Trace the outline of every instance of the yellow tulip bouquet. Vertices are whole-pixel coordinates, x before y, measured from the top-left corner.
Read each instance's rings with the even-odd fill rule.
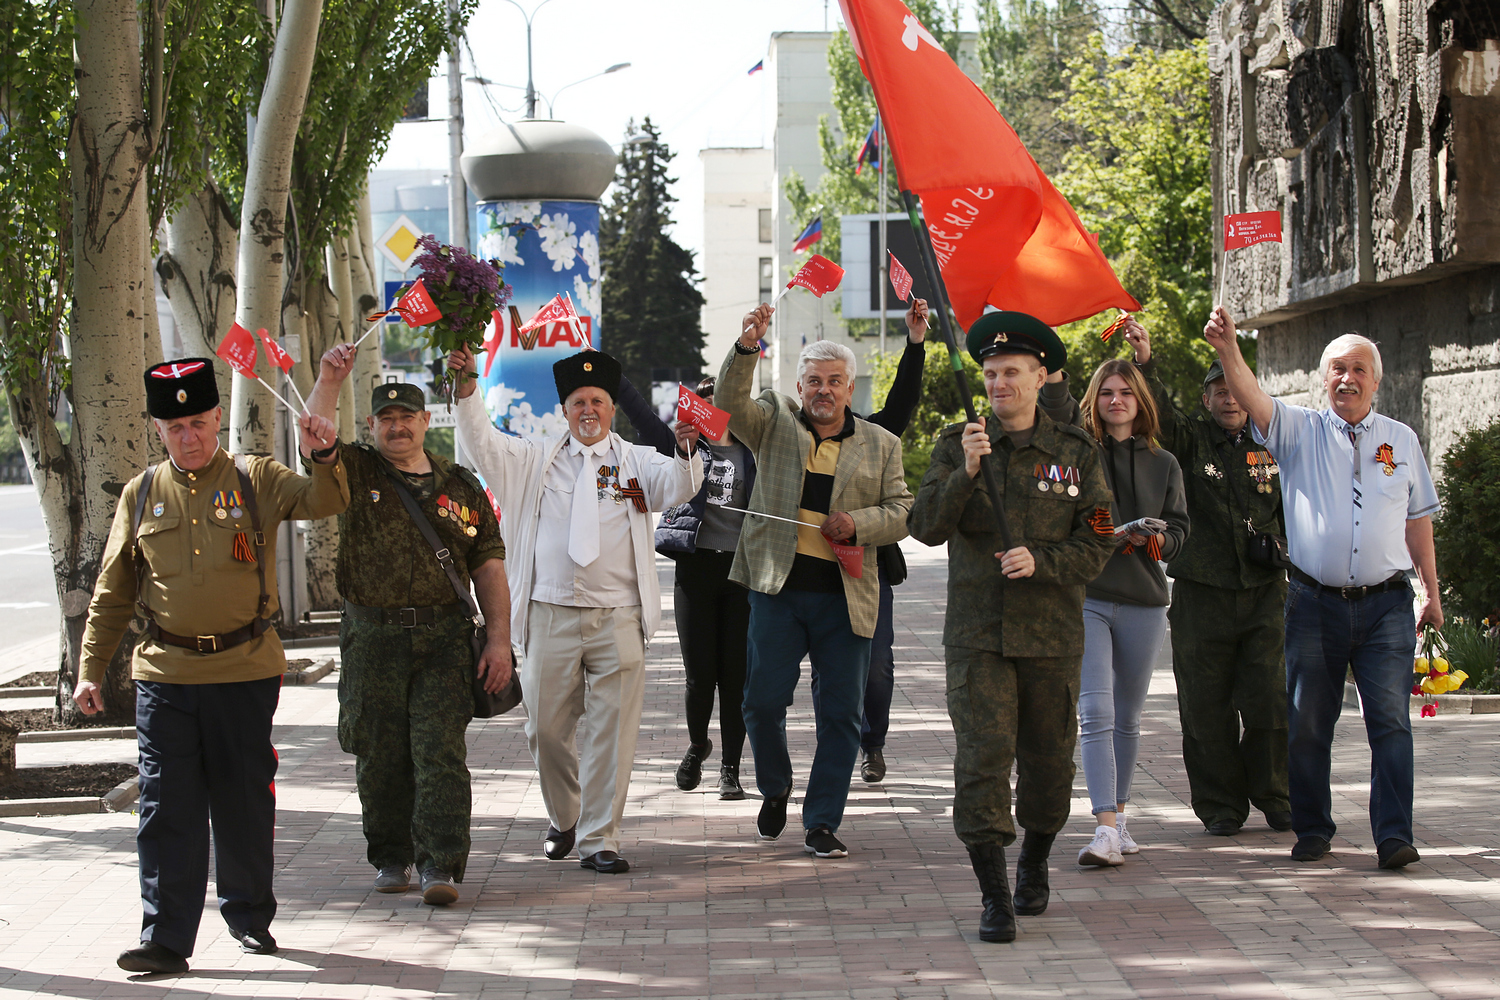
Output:
[[[1420,714],[1425,718],[1435,716],[1437,711],[1432,696],[1457,691],[1467,681],[1468,675],[1465,671],[1452,669],[1446,656],[1447,644],[1440,632],[1429,624],[1423,628],[1420,644],[1421,655],[1416,656],[1414,662],[1414,685],[1411,694],[1424,696],[1425,703]]]

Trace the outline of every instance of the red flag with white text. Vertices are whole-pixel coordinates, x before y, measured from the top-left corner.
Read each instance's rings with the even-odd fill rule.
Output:
[[[215,353],[229,364],[232,369],[247,378],[256,378],[255,368],[258,357],[258,352],[255,337],[245,328],[236,321],[222,339]]]
[[[727,431],[730,418],[729,413],[714,406],[685,386],[679,385],[678,420],[688,422],[712,440],[722,440]]]
[[[1224,217],[1225,232],[1224,239],[1224,251],[1239,249],[1265,241],[1282,242],[1281,214],[1275,211],[1231,214]]]
[[[908,302],[913,284],[913,279],[911,275],[895,256],[893,252],[888,251],[890,257],[889,280],[899,299],[903,302]]]
[[[550,301],[538,310],[525,324],[520,327],[520,332],[527,332],[545,323],[552,322],[569,322],[568,308],[560,292]]]
[[[785,286],[789,289],[794,286],[801,286],[811,291],[818,297],[836,289],[844,276],[844,269],[827,258],[814,253]]]
[[[268,362],[289,374],[295,363],[293,358],[271,337],[265,328],[261,328],[256,332],[265,350]]]
[[[429,325],[443,316],[425,287],[424,279],[419,278],[397,301],[394,308],[408,326],[415,327]]]
[[[857,579],[862,578],[864,547],[859,545],[849,545],[829,540],[829,544],[843,569],[852,577]]]

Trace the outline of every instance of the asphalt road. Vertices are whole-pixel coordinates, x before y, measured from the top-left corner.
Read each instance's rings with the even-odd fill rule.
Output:
[[[0,485],[0,650],[57,633],[59,610],[46,533],[34,486],[29,485]]]

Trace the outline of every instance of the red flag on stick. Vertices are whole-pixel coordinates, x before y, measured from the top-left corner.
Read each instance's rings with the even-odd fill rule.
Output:
[[[419,278],[408,291],[398,299],[394,308],[401,315],[402,319],[408,326],[415,327],[428,325],[441,318],[442,314],[426,289],[423,279]]]
[[[827,258],[814,253],[785,286],[789,289],[796,285],[806,288],[820,298],[828,292],[837,289],[844,275],[844,269]]]
[[[593,350],[592,339],[588,329],[583,325],[569,294],[564,291],[563,296],[563,302],[568,321],[587,350]]]
[[[678,419],[691,424],[712,440],[722,440],[727,430],[730,417],[729,413],[714,406],[685,386],[679,385]]]
[[[1021,249],[1041,218],[1043,198],[1034,163],[1015,133],[986,96],[960,69],[901,0],[840,0],[854,50],[875,94],[902,188],[919,195],[947,292],[961,324],[967,326],[981,314],[999,274]]]
[[[1092,234],[1088,233],[1075,212],[1038,167],[1033,167],[1045,195],[1042,219],[1010,267],[1000,272],[987,301],[999,308],[1029,313],[1054,327],[1088,317],[1113,306],[1132,313],[1140,309],[1140,304],[1124,290]],[[959,322],[968,327],[981,313],[967,314],[954,302]]]
[[[257,378],[255,367],[258,357],[258,353],[255,337],[236,321],[223,338],[215,353],[229,364],[232,369],[247,378]]]
[[[887,251],[890,255],[889,279],[899,299],[903,302],[908,302],[913,284],[913,279],[909,272],[905,269],[891,251]]]
[[[270,336],[265,328],[261,328],[256,332],[265,350],[268,361],[286,373],[290,373],[295,364],[293,358]]]
[[[1224,251],[1244,248],[1259,242],[1270,241],[1282,242],[1281,214],[1276,211],[1267,211],[1226,215],[1224,219],[1225,230],[1224,243]]]
[[[570,318],[567,307],[560,292],[554,298],[541,308],[520,328],[520,332],[527,332],[548,322],[568,322]]]
[[[858,579],[862,577],[862,571],[864,551],[863,546],[839,543],[830,540],[829,543],[843,569],[852,577]]]

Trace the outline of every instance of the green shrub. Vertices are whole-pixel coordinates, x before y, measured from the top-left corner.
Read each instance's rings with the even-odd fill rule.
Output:
[[[1478,625],[1462,618],[1449,620],[1441,632],[1447,644],[1446,655],[1451,671],[1461,670],[1469,676],[1462,693],[1492,694],[1500,692],[1500,636],[1492,634],[1486,623]]]
[[[1444,454],[1438,491],[1442,506],[1434,525],[1438,574],[1441,582],[1445,612],[1474,621],[1482,619],[1500,620],[1500,419],[1485,427],[1472,429],[1457,440]]]
[[[938,434],[946,426],[966,420],[965,411],[950,364],[950,356],[937,331],[929,330],[920,401],[902,438],[904,472],[911,491],[914,496],[930,462],[930,456]],[[894,378],[905,343],[903,337],[875,363],[872,375],[874,381],[872,409],[881,409]],[[963,360],[976,410],[981,416],[988,414],[989,405],[984,395],[982,375],[977,365],[964,353]]]

